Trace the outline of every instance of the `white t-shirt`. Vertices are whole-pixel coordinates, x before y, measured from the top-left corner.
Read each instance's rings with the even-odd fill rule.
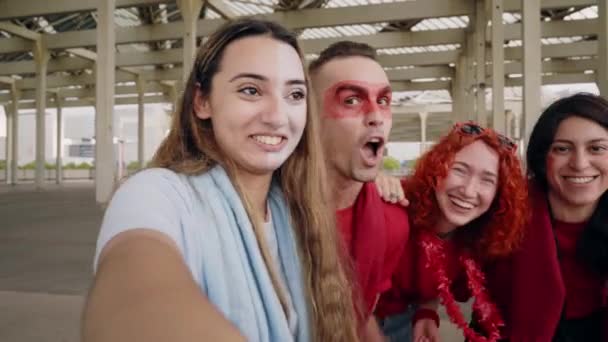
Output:
[[[193,179],[197,177],[181,175],[165,169],[149,169],[140,172],[126,180],[115,193],[105,213],[98,238],[94,260],[94,270],[96,271],[101,251],[112,238],[121,233],[132,229],[143,228],[159,232],[167,236],[175,243],[194,279],[205,294],[210,281],[215,281],[219,278],[231,279],[232,276],[247,272],[243,265],[237,264],[221,269],[225,274],[214,273],[211,278],[205,277],[205,268],[211,265],[234,262],[235,259],[227,259],[229,253],[222,246],[220,237],[214,234],[212,230],[201,231],[205,226],[200,219],[206,215],[214,215],[210,212],[202,212],[198,205]],[[266,225],[267,242],[280,274],[280,280],[288,298],[289,319],[286,323],[292,337],[296,337],[298,326],[298,317],[292,302],[292,297],[286,285],[285,271],[279,261],[276,233],[271,219]],[[228,318],[235,323],[248,321],[255,325],[259,318],[253,317],[244,310],[235,309]],[[225,298],[223,305],[235,308],[241,308],[237,298]],[[208,243],[211,239],[219,243]]]

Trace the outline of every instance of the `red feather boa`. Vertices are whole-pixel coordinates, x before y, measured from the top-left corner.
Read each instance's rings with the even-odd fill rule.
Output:
[[[488,337],[482,336],[469,327],[451,291],[452,280],[447,276],[446,267],[447,260],[443,245],[443,241],[434,235],[423,231],[420,235],[420,243],[428,263],[426,266],[435,273],[436,280],[438,285],[439,299],[445,307],[450,320],[460,328],[468,341],[475,342],[493,342],[498,341],[501,337],[499,330],[504,324],[495,304],[491,302],[484,286],[485,280],[485,276],[477,264],[469,254],[465,253],[460,255],[459,260],[466,271],[468,288],[474,298],[473,309],[477,316],[480,323]]]

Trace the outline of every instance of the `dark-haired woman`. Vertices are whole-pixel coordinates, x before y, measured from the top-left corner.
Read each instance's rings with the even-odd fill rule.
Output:
[[[532,217],[520,249],[510,256],[487,267],[490,291],[500,308],[506,321],[505,337],[510,341],[551,342],[583,341],[588,342],[608,341],[608,336],[602,329],[607,330],[606,310],[608,267],[608,102],[601,97],[589,94],[577,94],[556,101],[543,112],[532,131],[527,151],[527,163],[531,184]]]

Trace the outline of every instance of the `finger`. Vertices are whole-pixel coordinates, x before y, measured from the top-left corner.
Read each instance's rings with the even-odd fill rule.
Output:
[[[397,185],[396,192],[398,195],[400,199],[405,198],[405,194],[402,185],[401,187],[401,183],[397,180]]]
[[[399,203],[400,205],[404,207],[408,207],[409,205],[409,201],[405,198],[404,198],[400,200]]]
[[[389,184],[391,193],[398,195],[402,194],[403,193],[401,185],[398,179],[394,178],[392,178],[389,180]]]

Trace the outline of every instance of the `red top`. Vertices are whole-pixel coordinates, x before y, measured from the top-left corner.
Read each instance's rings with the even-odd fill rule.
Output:
[[[604,282],[602,278],[591,270],[588,266],[578,260],[576,254],[577,243],[585,227],[586,223],[569,223],[554,221],[554,229],[557,240],[560,259],[560,267],[563,279],[566,289],[565,314],[567,319],[584,317],[596,312],[601,309],[605,297],[604,292]]]
[[[420,303],[439,298],[438,285],[434,271],[430,269],[428,261],[415,235],[412,235],[402,256],[399,263],[398,268],[393,279],[393,287],[388,291],[382,295],[375,313],[380,318],[404,312],[410,304]],[[446,267],[447,276],[453,280],[453,285],[452,290],[457,300],[466,300],[468,296],[468,292],[462,288],[466,286],[466,278],[463,267],[460,264],[456,245],[449,240],[443,241],[447,264]]]
[[[380,279],[373,284],[369,283],[365,285],[359,284],[362,288],[363,296],[366,302],[365,304],[368,313],[372,312],[381,292],[385,291],[391,287],[391,279],[400,257],[402,253],[406,242],[409,237],[409,223],[406,210],[401,205],[389,203],[382,201],[381,207],[383,211],[385,223],[385,249],[381,274]],[[336,212],[339,229],[344,240],[350,251],[353,251],[353,243],[354,229],[358,226],[355,217],[354,205]],[[369,240],[364,243],[371,247],[367,249],[368,253],[382,252],[372,247],[377,244]],[[359,275],[358,279],[366,279],[368,275]],[[382,229],[382,227],[372,227],[372,229]]]
[[[566,302],[566,314],[574,316],[598,306],[602,292],[588,272],[579,268],[579,264],[571,257],[580,228],[557,227],[562,261],[557,258],[558,253],[553,226],[547,205],[546,195],[536,187],[530,186],[532,217],[527,228],[526,234],[519,249],[506,258],[499,259],[486,267],[488,286],[491,295],[501,310],[506,324],[505,334],[512,342],[551,342]],[[580,290],[580,285],[586,289]],[[590,289],[595,288],[595,293]]]

